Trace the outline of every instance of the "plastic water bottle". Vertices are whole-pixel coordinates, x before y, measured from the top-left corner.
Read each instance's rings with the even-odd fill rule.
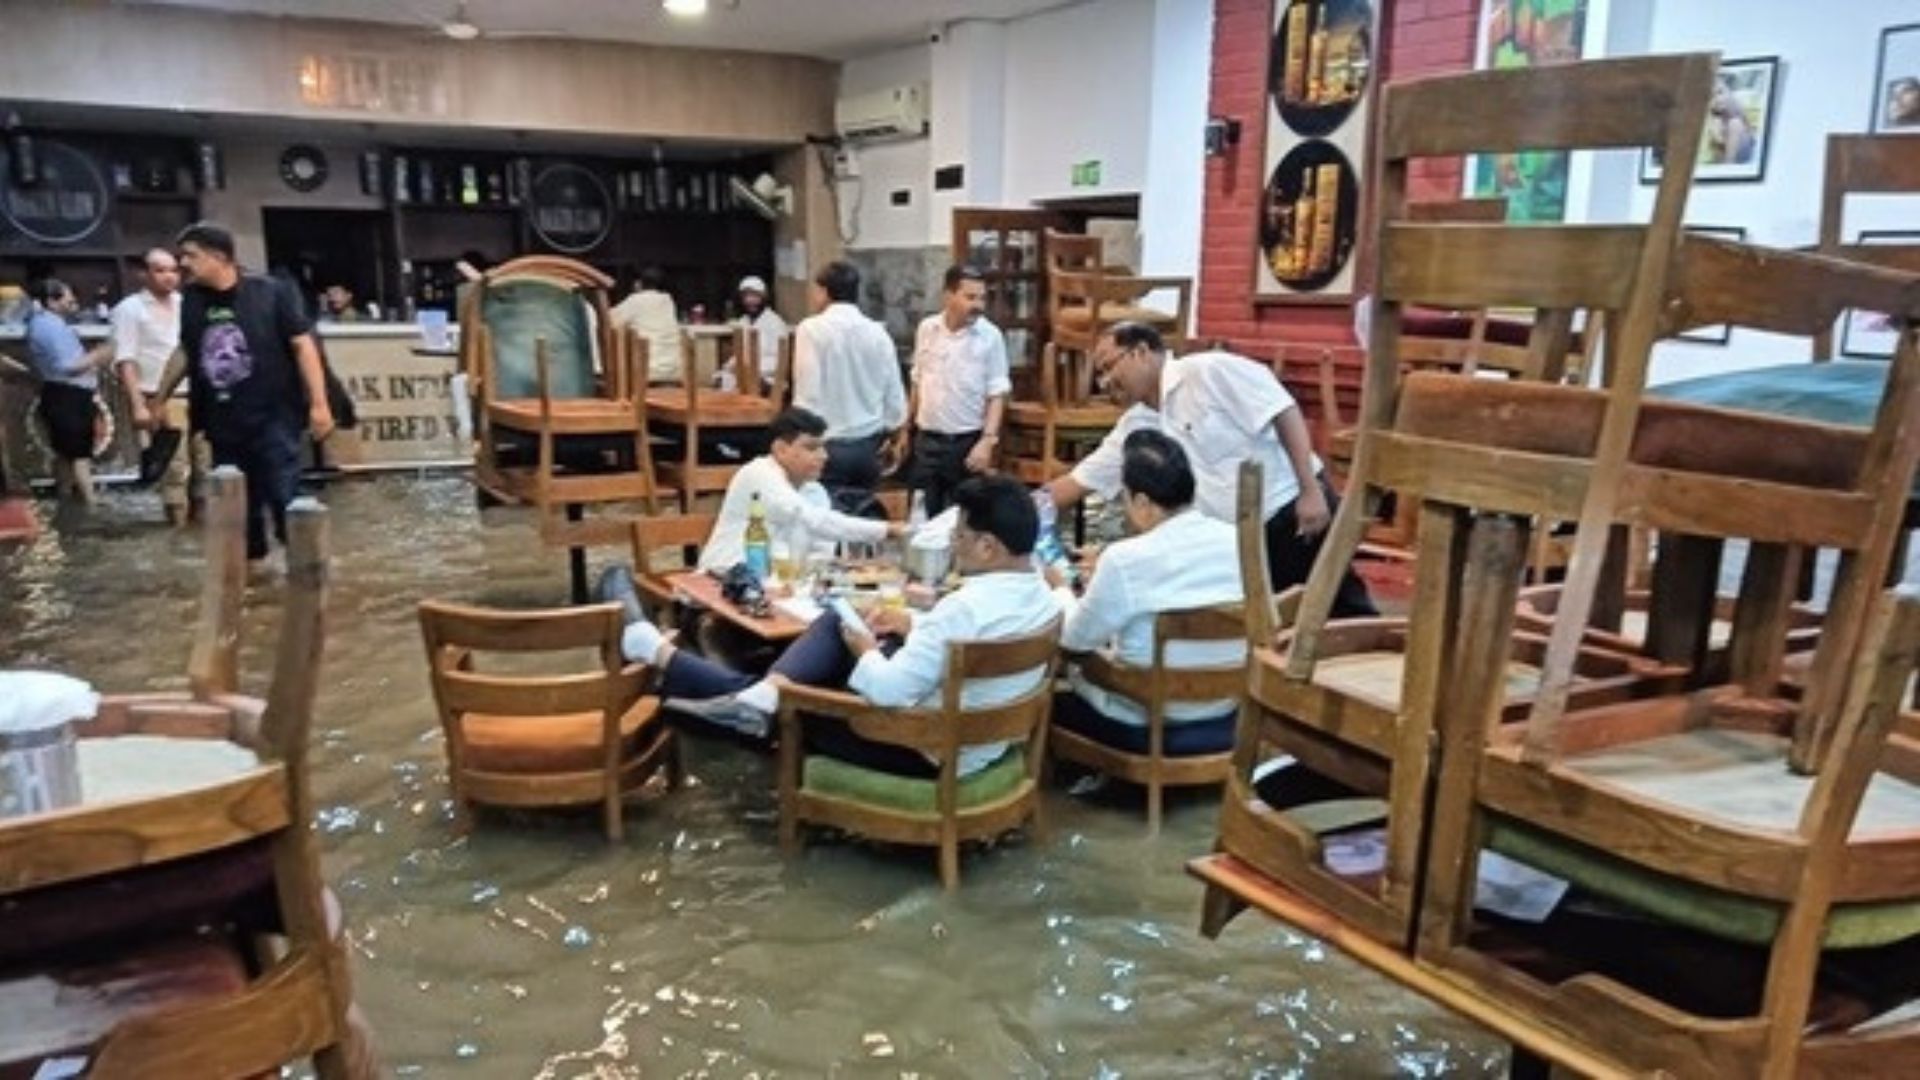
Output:
[[[916,490],[911,495],[907,524],[910,533],[916,533],[922,530],[926,525],[928,519],[927,515],[924,491]]]
[[[1070,585],[1074,583],[1076,574],[1057,532],[1057,511],[1050,492],[1044,486],[1034,492],[1034,499],[1039,519],[1039,532],[1034,550],[1035,565],[1043,568],[1049,566],[1059,569],[1065,576]]]
[[[772,552],[771,535],[767,525],[765,509],[758,493],[754,493],[750,502],[749,515],[743,538],[743,560],[754,575],[763,583],[771,579],[772,568]]]

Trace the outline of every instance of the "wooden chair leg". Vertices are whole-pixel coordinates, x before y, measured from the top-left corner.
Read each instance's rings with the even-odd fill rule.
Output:
[[[1049,841],[1050,833],[1041,793],[1037,788],[1033,794],[1033,800],[1027,828],[1031,840],[1037,844],[1044,844]]]
[[[1163,786],[1160,780],[1156,777],[1149,780],[1147,787],[1147,800],[1149,835],[1156,836],[1160,833],[1163,809]]]
[[[667,731],[663,737],[668,740],[665,763],[668,791],[678,791],[684,787],[686,779],[686,771],[682,744],[674,731]]]
[[[1247,905],[1229,891],[1210,883],[1206,886],[1203,900],[1200,933],[1208,939],[1216,939],[1230,921],[1246,909]]]
[[[609,842],[619,843],[623,838],[623,804],[616,779],[603,800],[603,814],[605,831]]]
[[[939,849],[939,871],[943,888],[950,893],[958,888],[960,875],[959,868],[958,837],[950,832],[943,836]]]

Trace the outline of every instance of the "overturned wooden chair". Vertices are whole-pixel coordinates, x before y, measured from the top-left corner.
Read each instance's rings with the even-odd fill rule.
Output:
[[[380,1073],[352,1003],[350,967],[338,905],[325,887],[313,832],[307,749],[321,660],[328,558],[326,510],[310,499],[289,506],[288,584],[267,699],[238,695],[235,683],[240,598],[244,592],[244,482],[236,470],[221,469],[210,480],[206,593],[190,662],[191,692],[104,695],[96,717],[79,725],[81,767],[113,790],[90,788],[84,802],[68,809],[0,821],[0,897],[8,930],[0,939],[0,1072],[35,1075],[37,1063],[78,1056],[90,1077],[179,1079],[276,1074],[284,1064],[310,1057],[319,1077],[369,1080]]]
[[[676,442],[672,452],[657,465],[662,485],[679,493],[682,512],[691,512],[701,497],[723,494],[735,473],[757,453],[764,429],[781,410],[780,397],[791,369],[791,336],[783,344],[783,356],[774,385],[766,395],[761,392],[752,332],[737,326],[726,349],[740,378],[751,378],[751,384],[739,382],[740,389],[720,390],[700,385],[700,380],[689,378],[679,387],[654,387],[647,395],[647,413],[660,427],[662,434]],[[751,442],[736,461],[714,461],[712,453],[703,453],[703,432],[710,434],[719,431],[733,431]],[[683,370],[692,371],[695,366],[694,341],[682,333]]]
[[[1244,662],[1218,667],[1169,667],[1167,649],[1176,644],[1245,640],[1244,604],[1159,613],[1154,622],[1154,656],[1148,667],[1129,666],[1099,651],[1074,657],[1080,677],[1092,686],[1135,702],[1145,712],[1146,753],[1114,746],[1055,723],[1049,742],[1054,757],[1145,788],[1150,834],[1160,831],[1164,787],[1217,786],[1226,780],[1232,764],[1231,747],[1212,752],[1172,754],[1167,751],[1168,706],[1236,700],[1245,690]]]
[[[789,855],[799,850],[803,824],[824,825],[881,842],[936,847],[941,884],[950,891],[959,885],[959,846],[962,841],[992,839],[1025,823],[1037,835],[1043,828],[1040,777],[1046,753],[1059,632],[1058,620],[1037,634],[999,641],[950,643],[939,708],[883,709],[849,692],[780,684],[779,747],[780,841]],[[901,777],[807,751],[806,726],[814,716],[844,721],[855,734],[870,740],[923,752],[938,760],[937,779]],[[968,710],[960,702],[968,680],[1033,675],[1034,688],[1003,704]],[[963,779],[957,775],[960,748],[1009,741],[1014,744],[997,761]]]
[[[1595,452],[1589,431],[1564,470],[1539,447],[1503,443],[1559,430],[1550,421],[1535,424],[1525,407],[1507,406],[1496,423],[1479,414],[1448,427],[1449,409],[1488,395],[1553,400],[1568,394],[1607,412],[1609,436],[1618,415],[1630,426],[1688,188],[1684,169],[1664,175],[1650,226],[1513,227],[1500,224],[1414,221],[1403,214],[1409,162],[1422,157],[1541,148],[1653,146],[1673,157],[1690,154],[1702,126],[1715,63],[1710,55],[1627,59],[1416,80],[1389,86],[1384,99],[1380,279],[1352,477],[1283,645],[1253,649],[1234,771],[1223,800],[1219,848],[1327,909],[1377,941],[1407,950],[1416,921],[1436,719],[1452,693],[1467,632],[1457,631],[1472,510],[1572,521],[1586,512],[1587,570],[1595,571],[1612,523],[1613,492],[1579,482]],[[1564,355],[1576,309],[1619,311],[1616,368],[1625,397],[1539,381],[1483,379],[1401,369],[1400,326],[1404,308],[1414,304],[1479,308],[1518,304],[1536,309],[1532,347],[1543,357]],[[1670,675],[1582,644],[1577,633],[1567,642],[1525,634],[1501,636],[1487,661],[1501,716],[1511,720],[1573,700],[1593,705],[1648,692]],[[1335,591],[1387,492],[1419,499],[1414,590],[1410,617],[1329,621]],[[1347,814],[1332,823],[1303,809],[1320,801],[1321,785],[1303,785],[1299,807],[1263,800],[1254,775],[1269,746],[1286,752],[1302,769],[1336,785]],[[1345,874],[1327,863],[1326,835],[1383,824],[1384,864],[1367,875]],[[1249,596],[1267,589],[1255,475],[1242,474],[1241,559]],[[1202,930],[1215,933],[1238,907],[1229,892],[1210,885]],[[1580,586],[1590,602],[1597,571]]]
[[[517,807],[599,805],[608,840],[622,839],[625,803],[663,768],[671,790],[682,778],[677,740],[660,715],[658,699],[645,694],[647,666],[627,663],[621,654],[622,614],[616,603],[550,610],[505,611],[424,600],[419,615],[449,759],[449,778],[464,827],[472,803]],[[480,671],[474,658],[482,653],[561,654],[583,650],[597,652],[597,665],[551,676]]]

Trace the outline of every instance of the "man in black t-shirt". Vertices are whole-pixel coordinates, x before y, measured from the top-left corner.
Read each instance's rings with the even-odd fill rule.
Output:
[[[256,564],[268,555],[267,520],[284,545],[286,505],[297,495],[303,428],[320,441],[335,427],[325,391],[322,363],[301,298],[273,278],[240,272],[231,233],[218,226],[197,222],[178,237],[179,260],[187,280],[180,316],[180,346],[155,396],[164,402],[182,375],[190,375],[190,408],[193,427],[207,436],[215,465],[236,465],[246,476],[248,494],[247,555]]]

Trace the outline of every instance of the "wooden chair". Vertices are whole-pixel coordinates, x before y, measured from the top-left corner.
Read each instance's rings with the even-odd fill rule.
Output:
[[[1091,684],[1137,703],[1145,710],[1149,749],[1146,754],[1132,753],[1056,726],[1049,741],[1054,756],[1146,788],[1149,833],[1159,833],[1164,786],[1210,786],[1224,783],[1232,764],[1232,751],[1174,757],[1164,753],[1168,705],[1238,699],[1246,689],[1244,664],[1205,668],[1169,668],[1165,654],[1169,642],[1242,641],[1246,635],[1244,603],[1160,613],[1155,618],[1153,663],[1143,668],[1124,664],[1098,651],[1076,657],[1081,675]]]
[[[631,524],[633,568],[637,591],[651,618],[661,625],[668,625],[666,618],[672,613],[675,603],[674,591],[661,574],[693,569],[697,566],[699,553],[710,537],[717,519],[716,514],[680,514],[636,519]],[[668,553],[678,561],[661,568],[659,560],[662,553]]]
[[[1537,310],[1532,345],[1541,358],[1565,354],[1575,309],[1622,310],[1612,366],[1618,385],[1641,386],[1690,177],[1665,173],[1650,226],[1513,226],[1410,220],[1404,212],[1410,161],[1459,153],[1625,146],[1659,146],[1671,161],[1692,155],[1713,83],[1713,56],[1636,58],[1432,78],[1394,84],[1383,99],[1379,300],[1370,336],[1361,422],[1349,490],[1332,524],[1282,653],[1267,643],[1250,651],[1248,697],[1222,811],[1221,848],[1336,912],[1378,941],[1409,949],[1416,912],[1436,716],[1460,675],[1456,632],[1470,525],[1467,509],[1582,522],[1587,556],[1575,562],[1562,608],[1583,597],[1578,616],[1584,626],[1614,508],[1613,488],[1588,461],[1625,449],[1638,399],[1631,390],[1610,399],[1576,387],[1401,370],[1401,313],[1407,304],[1476,308],[1521,304]],[[1327,868],[1321,838],[1287,808],[1266,806],[1253,789],[1253,769],[1269,743],[1359,797],[1384,798],[1387,860],[1378,879],[1352,882]],[[1593,704],[1644,692],[1647,672],[1623,657],[1601,653],[1555,636],[1503,635],[1487,662],[1500,713],[1510,719],[1563,708],[1569,697]],[[1419,497],[1414,593],[1408,619],[1329,620],[1334,593],[1387,491]],[[1528,409],[1509,405],[1496,422],[1481,413],[1444,431],[1429,427],[1428,393],[1460,405],[1500,391],[1548,402],[1570,394],[1605,410],[1608,439],[1596,448],[1591,429],[1564,465],[1547,448],[1504,441],[1532,423]],[[1242,558],[1249,596],[1267,588],[1254,477],[1242,474]],[[1234,908],[1211,890],[1203,929],[1215,933]]]
[[[624,801],[664,766],[670,789],[678,787],[682,777],[678,744],[660,716],[658,699],[644,695],[647,666],[625,663],[619,647],[624,622],[616,604],[548,610],[502,611],[428,600],[419,605],[420,622],[449,757],[449,778],[465,829],[471,803],[524,807],[600,804],[608,840],[622,839]],[[479,672],[473,664],[476,652],[534,654],[597,649],[601,663],[593,670],[551,675],[517,675]]]
[[[703,428],[763,428],[780,409],[777,398],[741,391],[724,392],[702,387],[698,380],[687,380],[681,387],[655,390],[652,413],[661,423],[677,432],[681,443],[673,458],[659,464],[660,483],[679,492],[682,512],[691,512],[701,496],[722,494],[743,462],[711,464],[700,461],[701,432]],[[749,367],[757,362],[748,347],[748,331],[737,326],[731,347],[733,357],[746,359]],[[683,370],[694,370],[694,346],[691,338],[682,334]],[[782,362],[782,374],[776,378],[776,392],[782,392],[791,369],[790,345]],[[671,395],[683,395],[669,406],[664,400]]]
[[[1117,322],[1139,322],[1155,327],[1174,353],[1184,352],[1191,309],[1192,282],[1190,278],[1138,276],[1123,267],[1103,266],[1101,238],[1049,229],[1045,233],[1048,317],[1051,343],[1074,358],[1070,381],[1076,396],[1085,397],[1090,389],[1091,371],[1089,359],[1096,342]],[[1173,311],[1143,306],[1142,301],[1161,289],[1177,293]]]
[[[189,1078],[277,1073],[282,1065],[308,1057],[321,1078],[371,1078],[380,1072],[352,1004],[350,968],[337,905],[325,889],[314,835],[306,749],[321,658],[328,558],[326,511],[309,498],[290,505],[287,588],[269,692],[264,701],[235,693],[231,677],[243,552],[244,484],[235,470],[215,470],[210,495],[208,600],[194,647],[192,692],[105,695],[93,720],[77,724],[82,756],[123,736],[166,736],[139,750],[150,767],[163,772],[178,754],[206,755],[176,767],[221,778],[0,822],[0,899],[8,907],[7,976],[0,984],[0,1070],[33,1076],[36,1061],[78,1054],[92,1077]],[[89,933],[114,942],[108,961],[87,946]]]
[[[851,693],[782,683],[780,688],[779,745],[780,838],[783,852],[797,853],[804,823],[824,825],[883,842],[937,847],[942,886],[952,891],[959,883],[958,845],[965,840],[994,838],[1026,821],[1037,835],[1043,827],[1039,780],[1046,750],[1059,632],[1058,620],[1037,634],[1003,640],[950,643],[941,703],[937,708],[882,709]],[[862,738],[929,753],[941,762],[938,780],[911,780],[864,769],[805,751],[805,728],[810,717],[843,719]],[[1035,687],[1009,702],[989,708],[963,709],[960,696],[967,680],[1030,674],[1036,677]],[[962,781],[956,770],[961,747],[1016,740],[1016,745],[999,761]],[[870,792],[891,788],[898,796],[883,805]]]
[[[1886,245],[1851,243],[1843,239],[1847,199],[1854,195],[1920,195],[1920,145],[1897,135],[1859,135],[1829,134],[1825,160],[1818,252],[1825,255],[1912,272],[1920,272],[1920,247],[1911,243]],[[1813,357],[1816,362],[1833,358],[1832,327],[1828,327],[1814,339]]]
[[[1005,453],[1007,470],[1024,484],[1044,484],[1071,471],[1074,462],[1085,449],[1097,444],[1118,423],[1123,410],[1111,402],[1066,394],[1060,346],[1050,343],[1043,349],[1040,365],[1040,397],[1038,401],[1009,400],[1004,420],[1011,436]]]
[[[470,379],[477,432],[475,483],[502,501],[532,504],[537,509],[542,540],[552,546],[579,547],[625,541],[625,522],[618,517],[586,519],[581,510],[585,505],[640,502],[652,513],[663,490],[657,483],[646,406],[649,361],[646,344],[638,335],[614,330],[604,294],[611,281],[587,265],[556,257],[539,256],[513,260],[491,270],[468,294],[461,312],[462,367]],[[592,363],[597,352],[604,370],[596,373]],[[532,462],[526,461],[525,444],[532,443]]]

